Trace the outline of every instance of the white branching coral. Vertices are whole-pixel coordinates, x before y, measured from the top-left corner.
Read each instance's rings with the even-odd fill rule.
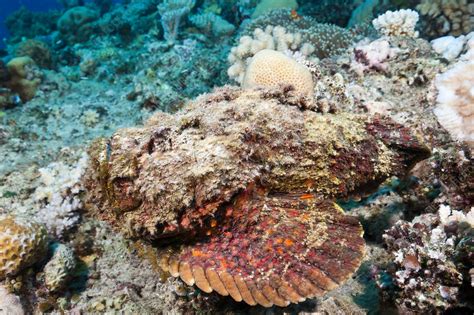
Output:
[[[437,102],[437,107],[433,110],[439,122],[450,134],[456,140],[466,142],[470,147],[474,151],[474,63],[474,58],[470,58],[470,60],[457,62],[451,69],[440,75],[436,79],[435,84],[438,91]]]
[[[418,37],[418,33],[415,29],[416,24],[419,18],[418,12],[408,9],[402,9],[404,10],[392,11],[388,11],[378,17],[372,21],[373,26],[377,31],[386,36],[395,36]]]
[[[79,221],[79,216],[78,211],[82,206],[79,195],[83,188],[80,183],[80,179],[82,176],[86,167],[88,158],[85,153],[73,167],[61,162],[53,162],[46,167],[39,170],[40,174],[41,185],[36,190],[34,194],[35,201],[41,206],[37,217],[39,221],[46,225],[49,233],[59,238],[69,229]]]
[[[315,47],[311,44],[303,41],[303,36],[299,33],[288,33],[285,28],[278,26],[267,26],[265,30],[258,28],[254,30],[253,37],[249,36],[244,36],[240,38],[240,41],[238,46],[232,48],[228,58],[231,65],[228,70],[229,77],[242,84],[244,78],[246,69],[251,60],[252,57],[262,50],[274,50],[282,52],[289,50],[294,51],[298,51],[304,56],[308,56],[315,51]]]

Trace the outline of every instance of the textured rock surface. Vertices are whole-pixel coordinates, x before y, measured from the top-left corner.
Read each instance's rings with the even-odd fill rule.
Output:
[[[145,127],[120,130],[110,140],[100,139],[90,148],[91,164],[85,180],[88,191],[86,203],[90,211],[130,236],[154,240],[188,240],[192,243],[162,256],[163,268],[190,285],[195,284],[205,292],[216,291],[222,295],[230,295],[236,300],[266,306],[296,303],[308,297],[319,296],[343,282],[358,268],[364,253],[362,230],[357,220],[343,213],[331,199],[374,189],[389,176],[403,174],[414,163],[429,152],[408,130],[386,118],[347,114],[324,115],[308,110],[293,97],[272,91],[243,91],[231,88],[223,88],[212,94],[203,96],[175,116],[158,113],[150,119]]]

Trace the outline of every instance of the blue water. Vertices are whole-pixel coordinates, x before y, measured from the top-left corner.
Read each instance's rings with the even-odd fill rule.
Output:
[[[57,0],[2,0],[0,3],[0,38],[4,38],[8,36],[8,33],[5,26],[5,21],[6,17],[12,13],[17,10],[22,6],[26,7],[32,11],[47,11],[53,9],[61,8],[61,4],[58,4]],[[3,39],[2,42],[3,45]]]
[[[5,18],[22,6],[28,7],[27,8],[32,11],[46,11],[54,9],[61,9],[62,7],[57,0],[0,0],[0,39],[2,39],[0,43],[0,47],[4,46],[3,45],[3,39],[8,36],[8,32],[5,26]],[[120,2],[119,0],[115,0],[115,2]]]

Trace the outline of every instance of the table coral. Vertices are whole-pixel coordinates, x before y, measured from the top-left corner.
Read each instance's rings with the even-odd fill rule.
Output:
[[[34,223],[28,222],[29,220],[23,218],[11,216],[4,216],[0,218],[0,244],[3,244],[0,248],[0,279],[4,278],[8,276],[13,276],[43,258],[46,252],[47,244],[47,237],[46,230],[42,225]]]
[[[299,302],[308,297],[319,296],[343,282],[357,269],[364,255],[364,244],[361,227],[356,219],[346,215],[334,202],[335,198],[371,190],[391,175],[401,175],[416,162],[429,154],[427,148],[405,128],[386,118],[347,114],[327,115],[304,109],[304,103],[293,102],[290,91],[285,94],[277,90],[242,90],[225,87],[212,94],[202,96],[182,111],[173,116],[161,112],[150,118],[145,127],[120,130],[109,139],[99,139],[90,149],[91,165],[84,179],[87,191],[86,206],[92,214],[107,221],[127,235],[165,243],[175,240],[186,241],[185,245],[161,257],[164,268],[190,285],[195,284],[205,292],[215,291],[252,305],[286,305]]]

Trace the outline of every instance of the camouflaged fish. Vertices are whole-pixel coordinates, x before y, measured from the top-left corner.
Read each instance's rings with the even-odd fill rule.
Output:
[[[345,214],[336,203],[336,199],[372,191],[390,176],[404,174],[415,163],[429,154],[428,149],[407,129],[387,118],[348,114],[321,114],[304,108],[304,104],[293,101],[281,94],[262,91],[243,91],[227,87],[201,97],[175,115],[157,113],[143,127],[119,130],[109,139],[97,140],[90,150],[91,162],[85,181],[88,191],[87,206],[94,215],[107,221],[127,235],[170,246],[176,249],[161,258],[162,268],[189,285],[195,285],[205,292],[214,291],[250,305],[283,306],[321,295],[341,284],[357,270],[364,256],[365,245],[361,226],[356,218]]]

